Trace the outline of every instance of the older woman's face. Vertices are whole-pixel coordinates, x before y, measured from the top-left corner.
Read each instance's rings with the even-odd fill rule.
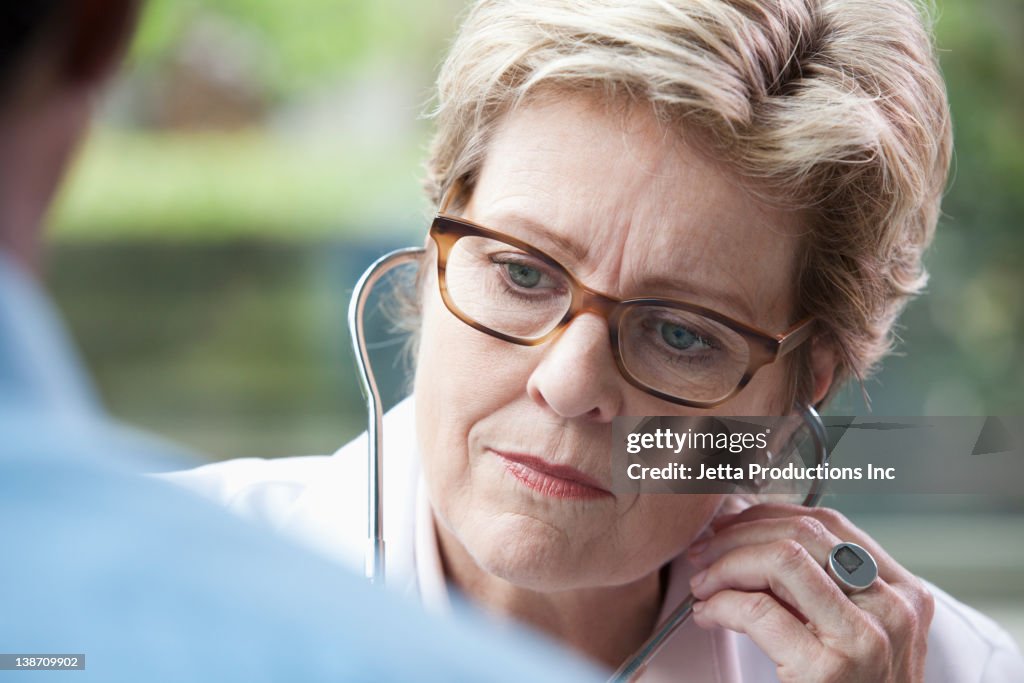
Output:
[[[536,347],[517,346],[476,331],[452,315],[441,302],[433,269],[423,300],[423,324],[415,385],[418,439],[431,498],[438,520],[484,570],[526,588],[552,590],[622,584],[644,577],[682,551],[705,526],[721,502],[721,496],[665,495],[612,495],[609,452],[612,417],[701,413],[660,400],[626,383],[616,367],[605,321],[593,314],[582,314],[555,339]],[[637,108],[624,118],[580,97],[534,104],[508,115],[491,143],[465,218],[536,245],[559,260],[588,286],[618,298],[658,296],[692,301],[772,332],[783,332],[791,322],[799,225],[795,215],[760,205],[728,172],[663,130],[648,110]],[[741,393],[711,412],[736,415],[777,414],[787,381],[780,363],[763,367]],[[593,486],[566,483],[551,466],[572,467],[590,480]]]

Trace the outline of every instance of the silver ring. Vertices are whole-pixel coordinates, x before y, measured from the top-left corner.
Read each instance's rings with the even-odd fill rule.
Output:
[[[877,578],[878,574],[877,564],[871,554],[865,548],[853,543],[846,542],[835,545],[830,551],[827,566],[827,571],[829,575],[840,587],[845,593],[850,594],[861,591],[872,585]]]

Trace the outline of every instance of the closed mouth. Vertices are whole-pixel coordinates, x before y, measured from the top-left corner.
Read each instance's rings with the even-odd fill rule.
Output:
[[[611,492],[604,488],[593,478],[570,466],[552,464],[540,458],[522,454],[492,451],[502,460],[508,472],[524,485],[531,489],[552,497],[567,499],[593,499],[613,496]]]

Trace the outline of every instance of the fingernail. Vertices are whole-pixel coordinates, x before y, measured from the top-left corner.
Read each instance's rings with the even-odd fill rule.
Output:
[[[695,589],[699,587],[705,580],[708,572],[707,570],[703,570],[691,579],[691,587]]]
[[[692,544],[688,550],[688,554],[692,556],[698,554],[702,552],[707,548],[709,544],[709,540],[704,539]]]
[[[703,610],[705,606],[705,602],[695,602],[692,608],[694,613],[699,613]]]

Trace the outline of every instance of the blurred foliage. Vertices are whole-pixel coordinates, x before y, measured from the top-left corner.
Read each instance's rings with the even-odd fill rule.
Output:
[[[906,358],[899,361],[915,366],[916,391],[931,390],[924,406],[925,413],[970,413],[1021,414],[1024,410],[1024,279],[1024,231],[1020,228],[1024,209],[1024,58],[1024,4],[1018,0],[943,0],[937,31],[937,41],[954,119],[955,162],[936,242],[927,260],[933,277],[927,294],[905,317]]]
[[[57,233],[62,240],[146,239],[156,241],[220,241],[248,236],[296,240],[330,236],[343,237],[348,233],[402,232],[418,214],[418,150],[407,147],[402,154],[373,154],[340,139],[298,142],[252,130],[227,133],[200,133],[144,132],[107,129],[94,134],[83,153],[82,163],[52,218]],[[387,223],[396,213],[402,217],[397,225]]]
[[[53,230],[59,239],[76,241],[113,238],[202,239],[276,235],[284,239],[319,237],[347,228],[373,233],[385,222],[406,226],[420,218],[419,168],[424,127],[420,117],[429,100],[433,71],[456,24],[457,2],[409,3],[391,0],[369,3],[346,0],[149,0],[129,59],[95,135],[81,154],[51,219]],[[240,91],[241,124],[207,130],[168,125],[155,110],[189,111],[196,103],[176,100],[204,97],[189,80],[208,79],[212,93]]]
[[[411,2],[404,0],[290,0],[286,2],[266,0],[149,0],[133,51],[133,58],[146,67],[166,59],[174,52],[189,28],[201,18],[220,22],[236,34],[264,47],[259,68],[261,80],[276,99],[286,98],[357,70],[367,61],[383,55],[413,64],[426,60],[430,70],[456,25],[454,16],[459,5],[453,1]]]
[[[957,154],[949,193],[944,206],[947,217],[943,228],[960,231],[970,238],[971,248],[998,260],[1020,255],[1024,238],[1017,226],[1024,211],[1024,63],[1021,40],[1024,35],[1024,4],[1018,0],[989,0],[985,2],[966,0],[944,0],[936,31],[941,63],[948,85]]]
[[[132,114],[108,117],[106,127],[117,130],[96,137],[86,149],[53,221],[58,236],[77,240],[125,235],[166,237],[169,230],[191,238],[223,234],[278,234],[284,238],[325,234],[337,228],[340,216],[356,216],[355,225],[380,205],[416,206],[418,163],[427,132],[415,122],[428,100],[432,74],[456,25],[459,1],[425,3],[384,0],[370,4],[353,0],[149,0],[125,78],[143,92],[176,57],[195,29],[211,22],[221,27],[213,38],[246,55],[242,69],[271,108],[270,118],[251,130],[219,132],[219,137],[187,131],[153,131],[130,123]],[[1019,40],[1024,33],[1024,3],[1019,0],[944,0],[938,3],[936,34],[954,113],[957,157],[943,228],[962,233],[967,251],[1013,261],[1020,256],[1023,239],[1015,228],[1024,208],[1024,65]],[[335,85],[353,101],[339,104],[337,127],[299,141],[280,134],[273,113],[302,107],[305,99]],[[374,87],[413,90],[400,100],[402,111],[390,113],[395,131],[351,132],[353,115],[358,126],[375,117],[372,103],[358,108],[365,89],[343,87],[361,79],[376,81]]]

